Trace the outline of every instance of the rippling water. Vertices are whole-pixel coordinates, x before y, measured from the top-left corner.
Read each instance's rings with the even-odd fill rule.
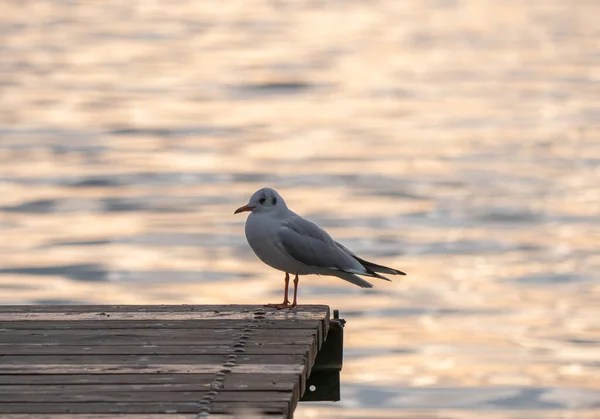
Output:
[[[244,216],[231,215],[259,186],[278,188],[291,208],[327,228],[336,238],[360,254],[408,272],[409,276],[364,291],[335,278],[309,277],[301,279],[300,303],[330,304],[347,319],[342,401],[336,404],[301,404],[297,418],[595,418],[600,416],[600,36],[599,2],[455,0],[407,1],[302,1],[232,0],[218,4],[199,1],[62,2],[37,0],[3,4],[0,26],[0,304],[165,303],[263,303],[280,301],[283,276],[259,263],[243,239]]]

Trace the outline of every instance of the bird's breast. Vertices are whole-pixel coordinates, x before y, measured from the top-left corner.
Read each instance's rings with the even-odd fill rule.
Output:
[[[274,243],[277,237],[278,224],[268,219],[260,214],[250,214],[246,222],[245,229],[245,235],[250,246],[256,251],[256,248],[260,248],[269,243]]]
[[[247,240],[250,246],[259,259],[271,267],[285,272],[294,273],[298,273],[305,270],[304,267],[282,250],[282,246],[279,239],[279,230],[282,224],[277,220],[269,219],[261,214],[251,214],[246,221],[245,232]]]

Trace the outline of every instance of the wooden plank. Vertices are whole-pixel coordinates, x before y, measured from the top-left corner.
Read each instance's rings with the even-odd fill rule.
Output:
[[[252,313],[262,312],[267,313],[316,313],[321,317],[325,315],[329,318],[329,307],[325,305],[303,305],[291,310],[279,310],[265,306],[255,305],[187,305],[184,304],[180,305],[0,305],[0,313],[72,313],[95,312],[144,312],[153,313],[170,312],[174,313],[179,312],[214,312],[218,313],[227,312]]]
[[[48,330],[75,329],[93,330],[98,329],[139,329],[143,328],[150,329],[254,329],[258,328],[265,329],[314,329],[320,326],[321,320],[309,320],[287,319],[264,320],[259,323],[250,323],[246,320],[234,319],[205,319],[200,321],[196,320],[117,320],[113,319],[109,321],[85,320],[36,320],[14,321],[0,321],[0,331],[42,329]]]
[[[107,364],[103,365],[91,364],[61,364],[55,365],[45,364],[41,365],[33,364],[24,364],[22,365],[0,365],[0,374],[111,374],[158,374],[169,373],[192,374],[196,373],[205,374],[217,373],[224,370],[223,366],[212,364],[176,364],[144,365],[128,366],[121,364]],[[228,368],[231,374],[247,374],[262,373],[285,374],[304,374],[306,366],[302,364],[289,364],[258,364],[238,365]]]
[[[115,414],[104,414],[100,413],[96,414],[71,414],[67,413],[63,414],[54,414],[36,413],[32,414],[28,413],[18,413],[14,414],[8,414],[2,415],[2,419],[116,419]],[[151,414],[119,414],[117,419],[197,419],[197,414],[161,414],[163,413]],[[220,414],[216,415],[211,415],[209,419],[233,419],[232,416],[224,414]],[[262,416],[253,416],[252,419],[268,419],[283,418],[283,416]]]
[[[168,394],[169,392],[184,393],[188,393],[207,392],[211,390],[212,376],[208,381],[203,383],[173,384],[138,384],[136,385],[128,383],[122,384],[105,384],[95,385],[91,384],[85,385],[76,384],[58,385],[53,384],[49,385],[0,385],[0,402],[13,401],[20,401],[7,398],[12,394],[29,395],[40,395],[40,401],[46,400],[47,395],[53,397],[57,394],[64,392],[72,394],[89,393],[99,394],[112,392],[143,393],[155,393]],[[235,391],[241,392],[246,391],[270,391],[291,392],[293,388],[291,383],[286,383],[290,386],[280,386],[276,389],[265,389],[245,388],[242,390],[238,387]]]
[[[4,322],[21,321],[42,321],[87,320],[91,321],[132,320],[162,321],[175,320],[245,320],[262,323],[280,320],[293,323],[305,320],[319,321],[322,325],[319,329],[319,348],[327,333],[329,325],[329,306],[301,306],[294,310],[278,310],[256,306],[238,306],[234,305],[214,306],[112,306],[100,305],[78,306],[42,306],[16,305],[14,306],[0,306],[0,321]]]
[[[254,354],[295,355],[307,353],[312,339],[299,339],[293,342],[289,339],[284,342],[247,342],[243,348],[237,348],[230,345],[204,345],[200,346],[168,345],[112,345],[108,346],[88,345],[64,345],[54,344],[50,345],[42,344],[0,344],[0,355],[107,355],[111,354],[116,355],[196,355],[205,354],[209,355],[248,354]]]
[[[31,330],[0,331],[0,343],[13,343],[64,344],[70,345],[81,344],[96,344],[111,345],[139,343],[146,344],[192,345],[202,342],[209,344],[224,344],[237,342],[242,336],[247,335],[249,340],[258,341],[294,341],[298,339],[310,339],[318,334],[316,330],[304,329],[285,329],[281,330],[267,329],[257,329],[250,332],[243,332],[239,329],[198,329],[181,331],[177,330],[123,329],[116,331],[104,329],[94,330],[50,330],[38,329]]]
[[[152,391],[97,391],[94,386],[87,386],[67,392],[55,389],[55,392],[42,392],[37,394],[18,392],[0,393],[0,406],[4,403],[59,403],[68,402],[72,403],[103,402],[112,402],[116,403],[127,402],[197,402],[204,399],[208,394],[208,389],[201,391],[184,391],[174,392]],[[214,402],[288,402],[290,398],[290,391],[228,391],[220,390],[211,395]]]
[[[23,413],[2,415],[2,419],[117,419],[197,419],[197,413],[187,414],[152,413],[142,414],[118,414],[118,417],[113,414],[104,414],[100,413],[92,414],[51,414],[37,413],[33,414]],[[265,415],[260,412],[255,411],[250,415],[251,419],[285,419],[284,414],[269,414]],[[239,415],[223,414],[211,414],[209,419],[240,419]]]
[[[34,374],[30,375],[0,375],[0,392],[9,392],[16,387],[23,392],[41,392],[46,390],[55,391],[55,387],[59,386],[66,391],[72,386],[94,386],[99,389],[106,385],[114,388],[127,387],[132,391],[159,388],[169,391],[173,391],[202,388],[209,385],[214,380],[214,374],[132,374],[48,375]],[[239,374],[226,374],[223,383],[223,390],[234,391],[256,390],[265,391],[294,391],[299,383],[299,377],[295,374],[271,374],[267,373]]]
[[[47,313],[43,312],[15,312],[17,313],[4,312],[0,313],[0,321],[9,321],[52,320],[58,321],[67,320],[96,320],[100,321],[123,320],[207,320],[211,319],[250,320],[269,320],[273,321],[280,320],[320,320],[324,317],[321,313],[309,312],[273,312],[262,315],[255,315],[249,312],[163,312],[151,313],[153,312],[122,312],[103,311],[101,312],[79,312],[63,313],[51,312]]]
[[[31,328],[26,324],[18,325],[17,322],[34,322],[53,321],[57,322],[70,321],[89,321],[98,324],[92,328],[113,328],[120,326],[115,321],[143,321],[159,323],[169,321],[197,321],[194,329],[201,328],[210,328],[209,324],[205,327],[201,325],[208,320],[222,321],[227,320],[232,321],[247,322],[244,327],[238,323],[233,327],[216,327],[214,328],[231,329],[255,328],[260,324],[262,329],[277,329],[286,328],[294,329],[307,327],[295,327],[302,325],[302,322],[315,321],[320,323],[319,334],[321,340],[328,333],[329,321],[314,313],[302,313],[274,314],[270,316],[255,316],[250,314],[234,313],[219,315],[203,313],[138,313],[120,312],[102,315],[95,313],[75,313],[71,314],[59,313],[0,313],[0,320],[5,326],[0,329],[18,328],[22,329]],[[278,323],[282,325],[286,322],[289,326],[278,327]],[[7,323],[14,323],[14,325],[7,325]]]
[[[81,403],[63,402],[50,403],[42,402],[13,403],[9,402],[0,404],[2,414],[21,413],[40,413],[44,414],[61,413],[77,414],[82,413],[169,413],[173,414],[180,413],[197,413],[208,404],[200,402],[150,402],[146,403],[134,402],[111,403],[107,402],[85,402]],[[232,402],[215,402],[210,403],[211,419],[213,414],[250,411],[255,410],[267,414],[279,414],[287,418],[290,407],[288,402],[258,402],[254,401]],[[236,418],[249,417],[247,416],[236,416]]]
[[[304,392],[305,380],[308,376],[317,353],[317,343],[314,338],[303,345],[288,345],[283,343],[262,345],[262,342],[248,342],[243,348],[228,346],[225,350],[229,351],[233,348],[234,353],[228,352],[230,356],[236,355],[236,361],[241,356],[260,354],[264,356],[277,355],[284,355],[284,362],[288,363],[291,357],[298,355],[305,356],[302,364],[306,366],[301,382],[301,392]],[[29,345],[16,345],[14,346],[0,346],[0,354],[10,354],[5,348],[13,348],[12,353],[26,354],[29,349],[34,348],[38,349],[34,354],[45,354],[51,352],[49,348],[56,349],[63,355],[65,350],[70,351],[65,355],[73,355],[73,348],[81,350],[77,354],[91,355],[95,353],[104,354],[134,354],[139,351],[130,350],[131,346],[91,346]],[[138,372],[167,372],[173,370],[174,366],[168,366],[166,370],[161,370],[159,365],[138,368]],[[174,346],[170,348],[178,348],[177,355],[183,354],[190,355],[194,352],[194,347],[182,346]],[[98,369],[93,367],[85,367],[82,372],[99,373]],[[133,348],[153,349],[160,348],[159,346],[147,345]],[[31,369],[37,367],[23,366],[22,373],[27,374]],[[8,373],[7,369],[2,369],[0,364],[0,371]],[[180,372],[182,368],[176,368],[176,372]],[[245,362],[250,361],[255,358],[248,358]],[[45,367],[40,369],[48,373]],[[214,367],[207,370],[214,372]],[[194,357],[196,365],[198,357]],[[10,370],[14,374],[15,367]],[[275,350],[280,346],[281,350]],[[6,359],[11,358],[1,357]]]
[[[227,330],[239,330],[248,333],[258,329],[265,330],[300,329],[317,330],[319,348],[325,337],[325,328],[323,320],[264,320],[253,323],[246,320],[226,319],[206,319],[201,321],[195,320],[158,320],[154,321],[140,320],[127,321],[127,320],[113,320],[109,321],[85,320],[64,320],[60,321],[42,320],[18,321],[6,321],[0,322],[0,335],[12,333],[13,330],[29,330],[36,332],[50,330],[108,330],[115,329],[124,330],[135,329],[170,330],[173,334],[179,329],[204,329]]]
[[[179,355],[175,356],[167,355],[86,355],[7,355],[0,357],[0,368],[7,365],[18,365],[33,364],[40,365],[51,364],[55,365],[64,364],[105,364],[109,363],[121,365],[135,365],[140,366],[152,364],[214,364],[221,365],[228,360],[226,355]],[[235,360],[236,365],[247,364],[306,364],[306,354],[294,355],[284,355],[242,354],[237,356]]]

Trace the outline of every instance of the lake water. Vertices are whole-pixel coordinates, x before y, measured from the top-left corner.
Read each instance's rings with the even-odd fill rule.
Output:
[[[297,419],[320,418],[488,418],[599,418],[600,410],[600,2],[459,0],[302,1],[230,0],[225,2],[140,0],[91,2],[37,0],[4,2],[0,20],[0,304],[200,304],[281,302],[282,275],[258,262],[244,240],[244,215],[232,215],[258,187],[271,186],[279,190],[291,208],[326,228],[334,237],[366,258],[404,270],[409,275],[364,291],[333,277],[302,277],[299,294],[300,304],[329,304],[347,320],[342,402],[299,405]]]

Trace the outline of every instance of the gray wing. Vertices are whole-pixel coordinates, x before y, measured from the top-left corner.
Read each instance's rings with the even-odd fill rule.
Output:
[[[296,216],[286,221],[279,231],[279,238],[284,250],[292,257],[303,264],[315,267],[332,269],[362,274],[366,274],[367,272],[362,265],[343,249],[339,247],[333,239],[323,230],[313,223],[298,216]]]

